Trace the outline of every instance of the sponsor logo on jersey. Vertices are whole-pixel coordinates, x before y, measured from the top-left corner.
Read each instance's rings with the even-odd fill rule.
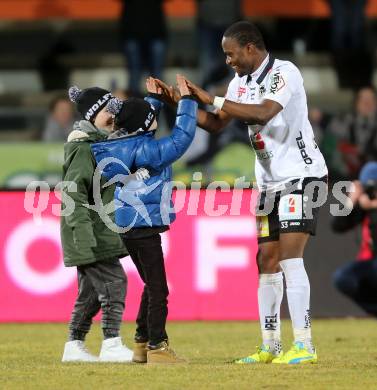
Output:
[[[241,87],[241,85],[238,89],[238,98],[239,98],[244,94],[246,93],[246,87]]]
[[[250,139],[254,149],[257,150],[261,150],[265,149],[265,144],[262,137],[260,133],[259,132],[250,136]]]
[[[306,150],[306,146],[303,140],[302,132],[300,130],[299,135],[296,139],[296,142],[299,149],[301,155],[304,161],[307,165],[309,165],[313,163],[312,159],[311,159]]]
[[[265,148],[265,144],[263,139],[260,133],[258,132],[253,134],[249,133],[250,140],[253,147],[256,153],[258,160],[267,160],[272,158],[274,154],[270,151],[266,151]]]
[[[285,86],[285,82],[282,76],[278,70],[272,77],[272,80],[270,89],[270,93],[274,94]]]

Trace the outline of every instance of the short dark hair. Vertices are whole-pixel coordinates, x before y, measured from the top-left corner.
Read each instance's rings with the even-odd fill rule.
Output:
[[[241,47],[245,46],[249,43],[254,44],[257,48],[261,50],[265,49],[265,44],[261,33],[255,24],[245,21],[240,21],[233,24],[225,31],[224,36],[226,38],[230,38],[236,40]]]

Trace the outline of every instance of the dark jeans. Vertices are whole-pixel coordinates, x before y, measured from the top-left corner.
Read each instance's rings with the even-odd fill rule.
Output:
[[[339,290],[350,298],[364,310],[370,314],[377,317],[377,260],[369,260],[367,261],[355,261],[347,264],[337,270],[334,274],[334,283],[338,290]]]
[[[366,85],[370,85],[372,81],[373,65],[373,56],[368,46],[366,31],[366,19],[365,12],[366,0],[330,0],[329,3],[331,10],[331,24],[332,28],[331,39],[331,46],[333,53],[334,66],[337,74],[339,86],[342,88],[350,88],[357,89]]]
[[[207,87],[211,84],[209,80],[216,76],[212,74],[215,72],[223,75],[224,80],[229,74],[229,69],[226,64],[224,54],[221,45],[222,38],[226,27],[218,26],[220,27],[210,26],[199,22],[198,29],[198,41],[200,51],[199,56],[199,63],[202,74],[201,83],[205,89]],[[218,82],[222,80],[217,80]]]
[[[165,61],[166,49],[166,42],[161,39],[153,39],[146,41],[135,39],[129,39],[124,42],[124,51],[127,61],[127,66],[129,74],[129,78],[128,89],[135,94],[141,94],[140,86],[143,70],[147,71],[148,75],[158,78],[162,78]]]
[[[358,49],[365,46],[365,22],[366,18],[365,13],[366,0],[330,0],[329,3],[331,11],[331,19],[332,31],[331,42],[333,50],[346,49]]]
[[[142,280],[145,284],[136,321],[137,325],[135,340],[141,342],[149,341],[149,345],[154,346],[165,340],[169,340],[165,329],[168,310],[168,302],[167,298],[169,293],[167,282],[160,234],[157,233],[147,237],[135,239],[130,239],[123,236],[123,240],[136,267]]]
[[[118,336],[125,305],[125,299],[127,288],[127,277],[118,258],[110,261],[97,262],[82,266],[77,266],[78,280],[78,296],[75,303],[69,327],[70,331],[70,339],[82,339],[90,329],[93,317],[102,309],[102,326],[105,336],[109,333],[114,336]],[[82,335],[82,337],[75,337],[78,335]]]

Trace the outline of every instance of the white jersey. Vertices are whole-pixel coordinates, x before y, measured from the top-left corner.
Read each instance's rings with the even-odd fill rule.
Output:
[[[248,104],[259,104],[265,99],[276,101],[284,108],[265,125],[249,125],[249,136],[256,154],[255,169],[256,180],[259,188],[266,188],[272,191],[277,191],[283,188],[284,184],[294,179],[309,177],[322,177],[328,174],[324,158],[315,142],[313,130],[308,119],[308,113],[306,95],[301,74],[297,67],[289,61],[283,61],[267,56],[261,65],[253,74],[240,77],[236,74],[234,78],[229,84],[226,99],[239,103]]]

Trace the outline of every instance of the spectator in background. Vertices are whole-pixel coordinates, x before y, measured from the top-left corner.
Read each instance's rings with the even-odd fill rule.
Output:
[[[224,59],[224,54],[221,45],[223,34],[227,27],[241,18],[241,4],[240,0],[197,0],[198,8],[198,26],[197,26],[199,45],[199,64],[202,75],[201,82],[203,88],[207,88],[213,84],[230,75],[230,70],[226,65]]]
[[[356,227],[360,226],[362,230],[362,239],[359,252],[356,261],[353,261],[338,269],[334,275],[334,284],[341,292],[350,298],[369,314],[377,317],[377,201],[376,197],[377,193],[377,162],[370,162],[365,165],[361,171],[360,176],[360,181],[354,181],[354,192],[349,194],[349,204],[347,207],[352,210],[348,216],[342,216],[334,217],[332,227],[335,232],[343,233]]]
[[[74,114],[72,105],[70,101],[64,96],[58,96],[53,99],[50,104],[49,109],[49,114],[46,120],[46,122],[42,137],[43,141],[54,142],[58,142],[60,141],[65,142],[67,138],[69,133],[71,132],[74,120]]]
[[[326,124],[326,117],[322,111],[322,110],[317,107],[311,107],[308,112],[308,117],[313,129],[313,131],[315,135],[316,142],[320,145],[322,141],[324,136]]]
[[[121,100],[125,100],[129,97],[128,96],[125,90],[117,88],[117,89],[112,90],[111,92],[113,96]]]
[[[377,160],[377,100],[376,91],[371,87],[363,87],[356,93],[352,112],[348,114],[343,118],[336,118],[330,124],[330,133],[335,137],[337,144],[337,149],[336,153],[339,153],[344,164],[344,171],[347,177],[353,179],[357,178],[362,165],[368,161]]]
[[[308,116],[314,132],[316,142],[320,147],[330,171],[330,180],[337,181],[335,180],[340,180],[347,176],[347,172],[342,170],[344,165],[345,164],[341,161],[341,157],[337,149],[337,141],[335,136],[331,133],[329,124],[333,121],[333,115],[323,111],[317,107],[311,107],[308,112]]]
[[[342,88],[359,88],[362,86],[370,84],[372,79],[373,63],[371,51],[367,47],[365,7],[368,0],[329,0],[331,12],[331,48],[333,52],[335,69],[337,70],[339,86]]]
[[[165,16],[163,8],[164,0],[121,0],[123,5],[120,22],[122,46],[126,58],[129,75],[128,91],[126,92],[131,96],[141,96],[140,86],[143,70],[147,71],[148,75],[159,78],[161,78],[165,64],[165,60],[167,45],[167,30]]]
[[[199,48],[199,65],[201,74],[200,81],[203,88],[213,91],[216,95],[225,95],[227,87],[234,74],[224,61],[224,53],[222,49],[221,43],[224,33],[228,26],[242,18],[241,0],[197,0],[197,28]],[[199,164],[209,164],[218,152],[225,146],[234,141],[250,144],[247,133],[246,126],[238,120],[232,120],[222,134],[209,134],[204,150],[188,159],[187,166],[193,166]],[[198,132],[191,149],[195,148],[197,142],[202,142],[204,138],[200,137],[200,132]]]

